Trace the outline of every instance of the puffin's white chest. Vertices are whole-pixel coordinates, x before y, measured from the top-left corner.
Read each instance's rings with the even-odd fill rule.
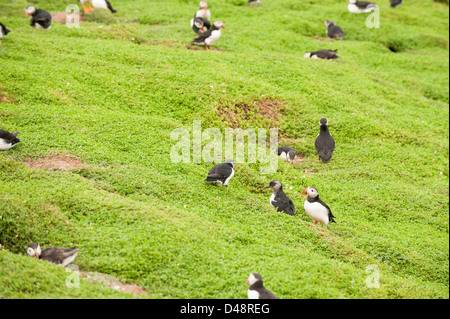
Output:
[[[315,202],[311,203],[306,200],[304,204],[304,209],[308,216],[309,216],[316,221],[328,225],[329,221],[329,212],[327,208],[320,204],[321,203]]]
[[[205,9],[201,9],[196,12],[196,17],[200,17],[209,21],[211,17],[211,14],[209,10]]]
[[[364,10],[359,8],[354,4],[349,4],[348,7],[348,11],[352,13],[360,13],[364,12]]]
[[[269,201],[270,201],[271,206],[274,201],[275,203],[275,195],[273,192],[272,194]]]
[[[92,0],[91,3],[94,8],[99,8],[108,9],[107,4],[105,0]]]
[[[3,151],[8,150],[14,146],[16,146],[11,144],[13,143],[6,143],[5,140],[0,138],[0,151],[1,149]]]
[[[209,46],[211,45],[220,38],[221,34],[220,28],[219,30],[216,30],[212,31],[211,36],[206,39],[205,40],[205,44]]]
[[[2,29],[0,26],[0,38],[1,40],[4,36],[4,34]]]
[[[286,153],[287,152],[282,152],[280,155],[281,159],[285,161],[288,161],[288,157]]]
[[[226,179],[223,185],[226,186],[228,185],[228,183],[234,175],[235,174],[235,170],[233,168],[231,174],[227,179]]]
[[[259,299],[259,295],[258,291],[254,290],[252,290],[248,289],[248,299]]]

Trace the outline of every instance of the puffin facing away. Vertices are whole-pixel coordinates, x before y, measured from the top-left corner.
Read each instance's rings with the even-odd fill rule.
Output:
[[[214,22],[213,26],[208,30],[204,32],[199,34],[198,36],[193,39],[195,45],[200,45],[205,46],[206,51],[207,50],[211,49],[211,45],[220,38],[221,34],[221,28],[225,28],[225,26],[222,21],[218,21],[220,20]]]
[[[11,31],[7,29],[5,25],[3,25],[0,21],[0,44],[1,46],[3,37],[7,35],[7,34]]]
[[[234,161],[229,159],[230,160],[227,160],[223,163],[215,166],[210,170],[207,177],[205,181],[216,185],[228,187],[228,184],[232,177],[234,176],[235,172],[235,165]]]
[[[199,10],[196,12],[195,17],[199,17],[205,20],[210,21],[211,17],[211,13],[210,12],[207,8],[208,5],[206,1],[201,1],[199,4]]]
[[[328,37],[335,39],[338,39],[343,40],[344,38],[344,32],[341,27],[337,26],[334,21],[330,21],[328,20],[324,22],[324,24],[327,28],[327,29],[326,33]]]
[[[272,180],[268,186],[265,188],[270,188],[274,191],[270,198],[270,204],[276,208],[277,210],[287,214],[290,215],[294,216],[295,214],[295,209],[293,201],[288,197],[287,196],[282,189],[282,185],[280,181],[276,180]]]
[[[260,0],[248,0],[248,5],[251,6],[257,6],[261,7],[261,3]]]
[[[377,8],[378,8],[377,5],[371,2],[362,1],[354,0],[347,0],[345,1],[349,2],[348,7],[348,11],[352,13],[368,13],[372,11]]]
[[[249,285],[248,292],[248,298],[251,299],[277,299],[277,297],[270,291],[263,286],[263,281],[261,275],[257,273],[251,273],[247,279],[245,283]]]
[[[209,21],[204,19],[200,17],[196,17],[192,19],[191,20],[191,26],[195,33],[199,34],[204,32],[210,29],[211,27],[211,25]]]
[[[20,132],[16,131],[18,132],[11,133],[7,131],[0,129],[0,151],[3,151],[8,150],[15,146],[16,144],[20,142],[20,141],[17,137],[17,136]]]
[[[403,1],[404,0],[390,0],[390,5],[392,8],[399,7],[402,5]]]
[[[49,30],[51,27],[52,18],[50,14],[46,11],[42,9],[37,9],[33,6],[27,6],[25,10],[26,14],[27,17],[31,16],[32,18],[30,21],[30,25],[34,27],[36,29],[44,29]]]
[[[302,191],[302,195],[306,195],[307,197],[304,206],[305,211],[314,221],[314,225],[318,222],[322,223],[326,226],[331,222],[335,222],[334,217],[328,205],[319,199],[319,194],[317,189],[313,187],[308,187]]]
[[[27,253],[29,257],[35,257],[38,259],[45,260],[51,263],[61,266],[65,267],[71,263],[76,257],[80,249],[75,249],[71,248],[67,249],[65,248],[53,247],[45,249],[41,251],[40,245],[36,243],[31,243],[27,249]]]
[[[282,146],[284,147],[279,147],[277,150],[278,156],[280,156],[284,161],[289,162],[292,164],[293,164],[294,159],[295,161],[296,154],[295,150],[290,147],[286,146]]]
[[[80,0],[81,5],[82,3],[84,13],[87,13],[96,9],[107,9],[111,11],[112,13],[116,13],[117,11],[113,9],[109,1],[107,0]],[[88,3],[88,7],[85,6],[85,3]]]
[[[318,58],[331,60],[339,58],[340,57],[336,55],[338,50],[321,50],[317,51],[305,53],[304,58],[312,58],[316,59]]]
[[[334,139],[330,133],[328,127],[328,120],[325,118],[321,118],[319,124],[320,122],[320,131],[315,141],[315,148],[318,154],[319,158],[323,163],[328,163],[331,158],[335,148],[335,143]]]

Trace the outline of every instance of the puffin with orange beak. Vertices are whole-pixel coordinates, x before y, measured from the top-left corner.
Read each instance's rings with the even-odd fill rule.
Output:
[[[57,265],[65,267],[71,263],[76,257],[79,251],[79,249],[70,248],[66,249],[66,248],[53,247],[45,249],[41,251],[40,245],[36,243],[30,243],[27,249],[28,256],[33,258],[35,257],[38,259],[44,260]]]
[[[335,222],[334,217],[329,206],[321,200],[319,198],[319,194],[317,189],[313,187],[308,187],[303,190],[301,194],[307,196],[304,206],[305,211],[314,221],[315,226],[319,222],[324,224],[326,228],[329,222]]]
[[[116,10],[112,8],[112,6],[108,0],[79,0],[83,7],[84,14],[92,11],[96,9],[105,9],[110,10],[113,14],[117,12]],[[85,5],[87,2],[88,6],[86,7]]]
[[[248,292],[248,298],[251,299],[278,299],[274,294],[263,286],[263,282],[262,277],[260,274],[256,273],[251,273],[247,279],[245,283],[249,285]]]
[[[351,0],[347,0],[345,1],[349,2],[348,7],[348,11],[352,13],[369,13],[374,10],[378,8],[378,6],[374,3],[365,1]]]
[[[208,5],[206,1],[201,1],[199,4],[199,10],[196,12],[195,17],[199,17],[205,20],[210,21],[211,17],[211,13],[210,12],[207,8],[208,8]]]
[[[49,12],[46,11],[42,9],[36,9],[33,5],[32,7],[31,5],[26,7],[25,11],[27,18],[31,16],[30,25],[39,30],[42,29],[49,30],[51,27],[52,17]]]
[[[221,34],[221,28],[225,28],[225,26],[222,21],[218,21],[220,20],[214,22],[213,26],[208,30],[204,32],[199,34],[198,36],[193,39],[195,45],[198,45],[205,46],[206,51],[211,49],[211,45],[220,38]]]

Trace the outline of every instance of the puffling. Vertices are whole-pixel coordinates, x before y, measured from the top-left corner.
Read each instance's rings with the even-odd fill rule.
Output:
[[[229,159],[224,162],[224,163],[214,166],[208,173],[207,177],[204,181],[216,185],[228,187],[229,182],[233,177],[235,173],[235,164],[233,160]]]
[[[318,135],[315,141],[315,148],[320,160],[325,163],[329,162],[333,154],[335,147],[335,143],[334,139],[330,133],[328,127],[328,120],[325,118],[321,118],[319,122],[320,126],[320,130]]]

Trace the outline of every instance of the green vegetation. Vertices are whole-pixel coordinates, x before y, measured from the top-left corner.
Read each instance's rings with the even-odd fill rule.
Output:
[[[54,22],[50,31],[38,31],[30,28],[23,9],[30,2],[51,12],[63,12],[68,0],[0,1],[0,19],[11,31],[0,47],[0,128],[11,131],[21,130],[19,146],[0,154],[0,298],[128,298],[136,296],[83,280],[79,289],[66,289],[66,269],[25,256],[27,245],[33,241],[45,246],[78,247],[81,251],[74,263],[83,271],[93,271],[115,276],[123,282],[139,285],[150,293],[142,298],[248,298],[245,280],[250,272],[260,272],[270,290],[280,298],[449,298],[449,143],[449,102],[448,5],[430,0],[409,0],[401,8],[389,9],[389,1],[378,1],[381,16],[379,29],[365,28],[366,15],[349,14],[344,0],[263,0],[261,8],[248,8],[245,0],[208,0],[213,20],[222,20],[226,26],[211,52],[189,49],[194,34],[188,25],[198,6],[198,0],[112,1],[116,14],[93,10],[77,30]],[[306,156],[292,167],[280,160],[277,174],[259,175],[259,164],[239,164],[229,189],[214,187],[203,182],[212,163],[175,164],[170,161],[171,131],[178,127],[191,129],[193,120],[202,120],[202,128],[226,128],[230,123],[218,117],[219,109],[242,115],[241,105],[255,105],[270,99],[283,106],[277,118],[281,141]],[[315,186],[338,220],[326,229],[314,225],[303,209],[304,196],[300,192],[307,186]],[[317,162],[314,147],[320,117],[326,117],[337,145],[332,161],[325,165]],[[279,179],[296,206],[296,217],[275,212],[269,204],[270,191],[263,188],[273,179]],[[75,155],[85,164],[68,171],[30,168],[26,163],[65,154]],[[334,20],[346,31],[346,41],[326,41],[323,20]],[[341,58],[335,61],[304,59],[303,53],[321,49],[338,49]],[[367,266],[378,265],[380,273],[380,289],[366,287]],[[243,127],[273,127],[264,116],[242,117]]]

